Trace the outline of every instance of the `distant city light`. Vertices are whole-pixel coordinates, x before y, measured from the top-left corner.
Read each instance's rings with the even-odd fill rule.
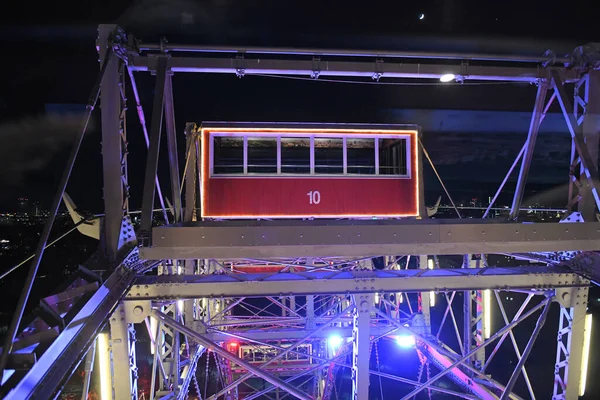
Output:
[[[410,348],[414,347],[416,342],[414,336],[410,335],[401,335],[396,337],[396,342],[400,348]]]
[[[343,339],[340,335],[334,334],[328,337],[328,345],[334,350],[335,350],[343,343]]]
[[[456,76],[454,74],[448,73],[449,74],[445,74],[440,77],[440,81],[445,83],[450,82],[454,80],[455,80]]]

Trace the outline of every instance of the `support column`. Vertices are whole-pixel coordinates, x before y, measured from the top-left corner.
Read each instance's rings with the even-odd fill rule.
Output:
[[[421,312],[423,316],[425,324],[426,332],[427,334],[431,334],[431,319],[430,310],[432,305],[431,302],[431,296],[435,296],[435,293],[431,292],[421,292]],[[420,255],[419,258],[419,269],[428,269],[430,266],[427,264],[429,263],[427,255]],[[433,265],[431,265],[431,269],[433,269]]]
[[[600,131],[600,71],[591,71],[582,78],[575,86],[574,101],[574,112],[578,123],[581,124],[584,140],[589,152],[593,166],[589,166],[598,172],[599,143]],[[585,221],[591,222],[596,220],[596,203],[589,187],[583,186],[581,193],[581,198],[577,206],[577,211],[581,213]],[[580,175],[585,174],[585,170],[580,165]],[[571,179],[570,186],[575,183]]]
[[[369,382],[370,374],[369,370],[370,356],[370,311],[374,300],[372,294],[354,296],[354,300],[356,307],[354,311],[353,331],[352,380],[352,400],[369,400]]]
[[[125,101],[123,68],[124,64],[122,59],[118,57],[112,57],[108,63],[101,86],[101,116],[104,208],[105,212],[103,227],[104,235],[105,252],[109,262],[116,262],[119,248],[119,241],[123,217],[127,211],[127,201],[128,193],[125,136],[125,112],[124,105]],[[126,36],[116,25],[100,25],[98,35],[98,49],[101,61],[103,60],[110,42],[114,42],[113,46],[120,42],[118,36]]]
[[[560,318],[557,342],[557,356],[556,356],[553,400],[578,400],[580,383],[582,378],[581,369],[583,354],[583,347],[585,332],[585,320],[589,288],[557,289],[556,299],[560,305]]]
[[[149,238],[152,225],[154,201],[156,186],[156,177],[158,166],[163,119],[164,100],[165,86],[167,70],[167,58],[162,56],[157,58],[155,95],[152,113],[150,140],[146,165],[142,204],[140,230],[140,236],[145,240]]]
[[[598,159],[597,139],[598,131],[598,127],[594,127],[597,118],[592,118],[592,122],[587,127],[588,138],[584,136],[584,113],[580,117],[578,112],[582,105],[588,106],[583,102],[579,102],[577,110],[567,95],[558,71],[551,70],[552,82],[557,99],[559,103],[569,131],[571,135],[576,154],[573,153],[571,182],[579,188],[579,193],[569,200],[569,211],[573,210],[573,205],[582,199],[585,194],[593,198],[597,208],[600,203],[600,181],[597,167]],[[589,93],[592,100],[597,101],[595,97],[598,90],[597,76],[593,75],[595,86],[593,87],[589,86]],[[580,168],[581,172],[580,177],[573,176],[577,162],[581,164]],[[586,211],[594,220],[595,216],[590,207]],[[590,80],[590,75],[586,74],[581,81]],[[570,186],[570,193],[571,195],[575,186]],[[592,109],[599,107],[595,104]]]
[[[521,206],[528,175],[532,160],[536,141],[540,125],[543,119],[543,113],[545,101],[549,87],[549,81],[543,80],[538,85],[538,89],[534,108],[531,120],[523,157],[519,175],[511,209],[509,216],[509,220],[517,220]]]
[[[172,393],[176,394],[181,383],[180,380],[181,375],[179,353],[180,347],[179,336],[179,332],[174,331],[170,326],[161,323],[157,336],[159,345],[158,348],[158,355],[164,368],[165,377],[161,372],[158,388],[156,392],[157,397],[165,396]],[[165,307],[162,312],[174,320],[178,320],[177,301]]]
[[[484,341],[485,322],[484,317],[485,311],[484,291],[464,291],[464,321],[463,328],[464,330],[463,343],[464,354],[468,353],[472,350],[481,346]],[[485,349],[480,347],[468,361],[473,367],[482,370],[485,364]],[[481,268],[481,258],[468,255],[465,258],[463,267],[472,268]]]
[[[119,304],[110,319],[110,331],[111,367],[114,399],[125,399],[138,400],[137,382],[138,374],[136,363],[135,342],[136,342],[135,327],[127,322],[125,311],[123,304]]]
[[[187,123],[185,130],[187,153],[186,151],[185,182],[185,202],[184,221],[197,221],[197,215],[196,211],[198,207],[198,193],[197,170],[196,168],[198,155],[196,143],[198,139],[195,130],[195,123]]]
[[[172,71],[167,71],[165,78],[164,109],[165,115],[165,122],[167,141],[167,149],[168,153],[172,198],[175,223],[181,222],[181,218],[182,204],[180,190],[179,160],[178,156],[176,128],[174,108],[174,100],[172,86]]]
[[[83,382],[82,395],[81,400],[87,400],[90,387],[91,380],[95,359],[95,355],[97,344],[97,338],[91,347],[88,351],[85,359],[84,368],[84,375]]]

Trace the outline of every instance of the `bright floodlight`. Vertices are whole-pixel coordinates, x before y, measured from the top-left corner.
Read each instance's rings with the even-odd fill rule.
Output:
[[[415,346],[415,340],[414,336],[410,335],[401,335],[396,337],[396,342],[400,348],[410,348]]]
[[[454,80],[455,80],[456,76],[454,74],[448,73],[449,74],[445,74],[440,77],[440,81],[443,82],[450,82]]]
[[[329,346],[334,350],[338,348],[342,343],[343,341],[342,337],[336,334],[329,336],[328,341]]]

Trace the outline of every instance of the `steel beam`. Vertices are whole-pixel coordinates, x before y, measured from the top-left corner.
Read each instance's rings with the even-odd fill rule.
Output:
[[[530,337],[526,347],[519,360],[503,392],[500,400],[508,400],[516,382],[519,376],[524,369],[524,366],[530,354],[542,328],[544,326],[550,307],[551,302],[548,302],[539,317],[533,332]]]
[[[536,56],[466,53],[454,53],[432,52],[376,50],[372,51],[352,49],[328,49],[275,47],[277,48],[251,47],[211,46],[169,43],[164,42],[159,44],[143,43],[139,46],[139,51],[145,51],[195,53],[230,54],[255,54],[263,57],[269,55],[286,55],[320,57],[326,56],[335,57],[357,57],[411,59],[446,60],[473,61],[488,61],[543,64],[552,61],[556,63],[568,63],[572,60],[568,57],[558,57],[553,59],[549,56]]]
[[[137,379],[137,368],[135,354],[135,329],[133,325],[128,323],[123,304],[120,304],[113,313],[110,319],[110,340],[111,362],[111,369],[114,399],[124,399],[138,400]]]
[[[600,250],[600,225],[596,223],[562,224],[544,223],[536,224],[494,223],[490,220],[469,220],[464,221],[450,220],[374,221],[338,221],[334,222],[314,221],[308,223],[289,221],[278,223],[245,225],[241,223],[199,224],[184,226],[172,226],[156,227],[152,229],[152,247],[141,247],[141,258],[154,260],[173,259],[195,259],[210,258],[231,260],[248,258],[261,259],[277,257],[370,257],[391,254],[434,255],[493,253],[513,253]]]
[[[156,189],[157,175],[163,120],[163,112],[165,100],[164,95],[166,87],[166,78],[167,70],[165,57],[160,57],[157,61],[158,65],[156,74],[155,93],[152,115],[151,130],[145,174],[142,202],[140,231],[141,237],[148,233],[152,226],[155,191]]]
[[[200,335],[192,330],[170,318],[166,315],[156,310],[153,310],[153,316],[166,324],[168,324],[174,329],[187,336],[205,347],[210,349],[219,355],[234,362],[255,375],[264,379],[273,385],[279,387],[300,399],[306,400],[310,400],[309,396],[290,385],[280,379],[245,361],[236,356]]]
[[[175,222],[181,222],[182,204],[180,187],[179,160],[177,146],[177,140],[173,93],[172,82],[172,73],[167,71],[165,78],[164,101],[164,113],[167,141],[167,149],[169,164],[172,202],[173,206],[173,217]]]
[[[72,371],[72,366],[81,361],[94,341],[97,334],[104,325],[114,307],[123,296],[135,276],[135,270],[141,266],[136,260],[138,250],[134,250],[121,266],[117,268],[101,287],[96,292],[50,346],[23,379],[19,383],[5,398],[19,400],[35,398],[51,398],[64,380]]]
[[[521,206],[528,175],[532,160],[539,129],[545,113],[544,107],[549,85],[548,81],[543,81],[538,84],[538,89],[533,113],[531,118],[530,125],[519,175],[511,209],[509,217],[510,220],[517,220]]]
[[[560,320],[558,329],[557,348],[554,383],[553,400],[569,400],[578,398],[582,375],[582,371],[583,347],[585,331],[585,320],[587,304],[588,288],[580,288],[566,292],[562,292],[558,302],[561,306],[560,313]]]
[[[454,74],[458,80],[501,81],[535,83],[541,78],[546,78],[546,71],[540,66],[478,66],[465,64],[459,59],[453,64],[437,64],[429,62],[401,62],[407,60],[392,60],[384,62],[377,56],[371,62],[361,61],[328,61],[317,59],[278,59],[233,57],[227,55],[219,57],[170,57],[168,67],[174,72],[213,73],[235,74],[239,76],[250,75],[298,75],[324,77],[362,77],[369,78],[378,77],[400,79],[438,79],[445,74]],[[129,60],[131,68],[135,71],[152,71],[156,70],[157,57],[139,56],[131,56]],[[569,81],[576,78],[576,73],[564,69],[560,69],[563,81]]]
[[[108,62],[101,86],[101,98],[102,154],[104,211],[105,209],[104,225],[105,251],[110,262],[116,262],[122,220],[124,215],[123,205],[125,192],[122,178],[127,166],[122,164],[123,151],[121,132],[123,128],[122,115],[121,70],[123,62],[119,57],[111,57]],[[100,25],[98,37],[100,59],[103,60],[106,56],[107,51],[112,53],[112,42],[118,31],[117,25]]]
[[[524,266],[504,268],[413,270],[387,271],[352,271],[335,273],[327,272],[230,275],[225,274],[207,275],[139,276],[127,295],[127,300],[160,299],[185,299],[207,297],[241,297],[277,295],[293,293],[297,295],[320,295],[342,293],[404,292],[474,290],[492,289],[497,290],[524,289],[543,289],[551,287],[578,287],[590,285],[588,280],[559,267],[545,267]]]
[[[583,190],[591,192],[597,206],[600,204],[600,180],[597,167],[598,163],[597,157],[599,152],[597,148],[592,151],[588,148],[582,125],[579,125],[574,113],[574,108],[572,102],[568,97],[558,71],[551,70],[552,84],[555,92],[568,128],[572,138],[574,147],[579,155],[582,168],[587,180]],[[595,133],[588,132],[591,139]],[[591,144],[598,143],[591,140]]]
[[[575,99],[574,104],[578,105],[577,109],[581,110],[581,115],[576,115],[580,124],[585,142],[587,146],[593,165],[589,167],[598,171],[599,144],[600,134],[600,71],[590,71],[576,87]],[[588,189],[583,192],[578,204],[577,211],[581,212],[585,221],[594,221],[596,217],[596,203],[593,196]],[[585,173],[584,169],[581,173]]]
[[[353,314],[353,332],[352,336],[353,340],[352,369],[352,400],[368,400],[369,396],[369,386],[370,382],[369,369],[371,355],[370,336],[371,338],[370,327],[370,313],[374,298],[372,294],[354,296],[355,308]]]
[[[310,329],[291,329],[287,328],[262,330],[253,330],[237,331],[230,328],[226,331],[212,330],[202,335],[212,341],[219,342],[226,341],[235,338],[242,341],[281,341],[290,340],[290,341],[302,339],[306,337],[313,332],[316,327]],[[342,338],[352,338],[352,327],[332,327],[315,332],[310,338],[317,340],[327,339],[333,334],[337,335]],[[372,325],[370,328],[371,336],[378,337],[384,335],[394,335],[396,331],[390,331],[390,325]],[[327,323],[330,320],[329,319],[323,321]]]

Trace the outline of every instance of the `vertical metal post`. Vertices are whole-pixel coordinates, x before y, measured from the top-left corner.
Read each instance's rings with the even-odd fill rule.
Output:
[[[564,290],[558,291],[556,297],[561,307],[557,346],[557,354],[556,358],[554,383],[553,400],[566,400],[577,399],[579,394],[579,387],[582,376],[581,368],[583,356],[583,346],[585,330],[585,319],[588,296],[588,288],[575,288],[568,290]]]
[[[464,314],[463,330],[464,328],[463,339],[463,351],[465,354],[474,349],[478,349],[474,354],[472,358],[468,360],[468,363],[478,370],[484,372],[485,364],[485,349],[481,346],[484,341],[484,313],[486,312],[483,297],[483,291],[464,291],[464,306],[463,310]],[[481,258],[471,255],[466,255],[463,264],[463,268],[482,268]],[[472,306],[475,299],[475,308]]]
[[[478,290],[471,293],[475,300],[475,313],[471,315],[471,347],[464,351],[469,351],[474,346],[480,349],[475,354],[472,361],[474,367],[483,372],[483,367],[485,364],[485,349],[480,347],[485,340],[484,336],[485,324],[484,314],[490,311],[485,309],[484,294],[483,290]],[[476,255],[477,258],[472,258],[469,262],[469,268],[482,268],[483,264],[480,255]],[[471,306],[471,311],[473,311],[472,304]]]
[[[424,318],[427,335],[431,333],[431,315],[430,311],[431,307],[430,296],[430,292],[421,292],[421,311]],[[423,269],[423,270],[428,268],[428,257],[425,255],[420,255],[419,258],[419,269]]]
[[[422,136],[422,132],[420,129],[417,133],[417,137],[411,139],[417,142],[413,145],[412,141],[410,144],[412,148],[410,154],[412,154],[412,149],[416,148],[416,154],[411,156],[413,157],[417,156],[416,164],[417,162],[417,168],[418,196],[418,208],[419,214],[422,219],[428,219],[427,208],[425,204],[424,192],[425,194],[424,187],[423,160],[424,153],[422,143],[420,137]],[[407,157],[407,162],[409,162],[410,157]],[[410,165],[410,163],[408,168],[412,168]],[[412,174],[416,173],[412,170]],[[407,153],[408,151],[408,146],[407,147]]]
[[[135,79],[132,69],[129,67],[127,68],[130,79],[131,87],[136,105],[137,112],[147,149],[149,147],[149,138],[145,116],[141,103]],[[156,187],[157,193],[161,207],[163,212],[163,216],[167,224],[168,222],[168,217],[162,193],[161,186],[157,175],[155,179],[156,183]]]
[[[545,101],[549,87],[549,82],[543,79],[538,85],[538,89],[533,112],[530,123],[528,135],[526,143],[526,147],[522,161],[519,175],[511,209],[509,216],[510,221],[518,218],[519,212],[522,202],[526,183],[533,156],[536,141],[541,123]]]
[[[97,339],[95,339],[90,349],[89,349],[85,359],[84,370],[84,380],[82,390],[82,395],[81,400],[88,400],[88,396],[94,364],[95,358],[95,353],[97,345]]]
[[[123,127],[121,118],[122,106],[122,101],[120,88],[121,80],[120,72],[122,61],[119,57],[112,57],[107,66],[101,88],[101,114],[103,181],[103,189],[105,216],[103,225],[104,233],[105,252],[108,260],[112,262],[116,261],[123,214],[123,200],[124,194],[122,178],[123,168],[121,164],[122,154],[122,146],[121,131]],[[99,25],[99,47],[100,59],[103,59],[107,51],[112,51],[109,47],[109,39],[117,30],[117,25]]]
[[[165,78],[164,109],[165,111],[165,122],[167,141],[167,147],[170,171],[171,189],[174,211],[174,218],[176,223],[181,221],[181,214],[182,206],[180,190],[179,159],[178,159],[176,127],[174,109],[174,100],[172,86],[172,71],[167,71]]]
[[[472,291],[464,291],[463,294],[464,298],[463,299],[463,349],[464,353],[463,355],[468,353],[472,347]],[[464,256],[462,268],[471,268],[471,259],[472,255],[469,254]],[[468,359],[467,362],[471,362]]]
[[[185,128],[186,142],[186,150],[185,191],[185,207],[183,215],[184,222],[188,222],[196,220],[197,188],[197,173],[196,169],[197,165],[197,149],[196,144],[197,138],[195,132],[195,124],[191,123],[187,123]],[[197,300],[184,300],[183,315],[186,326],[193,326],[194,316],[194,307]],[[196,274],[196,260],[185,260],[183,266],[183,274],[190,275]]]
[[[155,95],[152,114],[150,140],[146,165],[141,214],[140,234],[149,236],[152,225],[154,201],[156,185],[156,176],[158,167],[159,155],[163,118],[164,98],[167,67],[167,58],[162,56],[157,58]]]
[[[595,201],[596,206],[600,205],[600,181],[597,166],[597,158],[594,159],[586,142],[583,132],[583,127],[575,116],[574,107],[567,95],[559,73],[557,70],[551,70],[552,84],[558,101],[566,123],[579,157],[583,174],[585,178],[583,189],[584,193],[589,190]],[[593,152],[597,157],[597,149]],[[593,134],[591,127],[589,135]],[[597,90],[596,87],[590,90]]]
[[[370,373],[369,369],[370,355],[370,311],[374,300],[372,294],[367,295],[362,295],[354,296],[354,300],[356,307],[354,311],[353,336],[352,373],[352,400],[369,400],[369,383]]]
[[[313,329],[315,326],[315,315],[314,300],[314,296],[312,295],[308,295],[310,296],[306,296],[306,328],[309,329]]]
[[[181,382],[181,374],[179,353],[180,347],[179,332],[173,330],[170,325],[160,324],[158,331],[158,340],[160,344],[158,348],[158,354],[159,362],[163,365],[164,369],[160,370],[161,374],[157,391],[153,394],[160,398],[171,393],[177,393]],[[180,320],[177,302],[174,302],[164,307],[163,312],[174,320]]]
[[[197,172],[196,168],[197,164],[197,145],[196,147],[197,138],[195,132],[195,124],[187,122],[185,130],[187,154],[185,176],[185,210],[183,218],[185,222],[196,220],[196,211],[198,198],[197,193],[198,189],[197,182]]]
[[[597,171],[598,167],[600,127],[600,70],[591,71],[576,85],[575,96],[575,110],[581,108],[581,115],[576,116],[582,127],[583,137],[591,158],[592,165],[587,167]],[[578,204],[577,210],[582,214],[584,221],[591,222],[596,220],[596,203],[589,186],[584,186],[582,196]],[[582,166],[581,175],[585,173]]]
[[[135,327],[127,322],[125,311],[122,303],[118,305],[110,319],[110,331],[111,367],[113,387],[113,392],[116,399],[127,399],[138,400],[137,381],[137,370],[135,352]]]

